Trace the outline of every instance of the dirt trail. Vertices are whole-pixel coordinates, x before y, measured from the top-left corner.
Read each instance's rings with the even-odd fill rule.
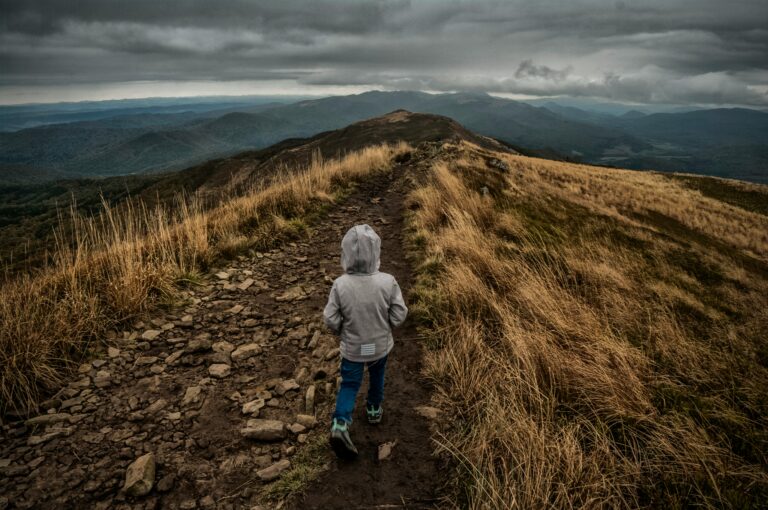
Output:
[[[352,430],[353,439],[360,452],[359,458],[353,462],[334,461],[332,469],[319,480],[294,504],[294,508],[425,508],[435,505],[439,468],[436,459],[431,456],[432,447],[428,421],[414,410],[415,406],[429,405],[430,389],[421,378],[421,350],[415,327],[410,320],[395,333],[395,345],[388,363],[385,390],[385,417],[382,424],[375,426],[366,423],[364,408],[364,399],[367,383],[360,390]],[[329,218],[335,230],[323,248],[323,252],[338,259],[339,241],[350,224],[369,223],[382,237],[382,257],[381,270],[393,274],[403,289],[407,300],[411,282],[411,273],[403,247],[403,207],[404,191],[400,182],[378,179],[363,186],[358,196],[343,210],[332,213]],[[378,461],[377,445],[397,440],[391,459]],[[327,269],[332,274],[339,274],[338,263],[335,259]],[[377,204],[370,203],[379,199]]]
[[[131,329],[119,332],[110,351],[81,366],[78,378],[44,404],[40,418],[5,422],[0,443],[0,508],[250,508],[262,501],[261,493],[270,479],[296,466],[296,454],[307,443],[326,439],[338,371],[338,341],[323,328],[321,314],[332,279],[340,274],[339,247],[342,235],[353,223],[368,222],[382,236],[382,270],[395,274],[408,298],[411,274],[402,248],[402,182],[393,174],[368,181],[312,228],[310,237],[249,258],[243,257],[213,271],[202,286],[191,289],[182,308],[137,324]],[[434,506],[439,481],[437,460],[433,456],[428,423],[413,407],[429,404],[430,388],[419,376],[421,355],[414,326],[409,322],[398,332],[387,375],[384,422],[376,428],[365,423],[361,393],[352,434],[362,455],[353,463],[339,463],[327,451],[328,471],[291,505],[296,508],[420,508]],[[124,487],[127,471],[145,453],[154,459],[156,466],[151,492],[141,496],[127,495]],[[380,462],[375,458],[378,444],[397,440],[391,458]],[[252,415],[243,414],[246,403],[258,411]],[[316,426],[306,415],[316,415]]]

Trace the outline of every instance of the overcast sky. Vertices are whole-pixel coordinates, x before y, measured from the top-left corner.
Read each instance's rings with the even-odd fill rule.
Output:
[[[525,0],[491,1],[409,0],[374,1],[310,0],[245,1],[211,0],[0,0],[0,103],[39,102],[134,97],[229,94],[339,94],[375,89],[466,90],[529,96],[571,95],[641,103],[768,105],[768,0]]]

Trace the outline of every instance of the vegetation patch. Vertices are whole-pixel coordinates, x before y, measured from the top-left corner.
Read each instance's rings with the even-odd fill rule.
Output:
[[[393,157],[410,149],[403,144],[368,147],[337,160],[315,159],[306,169],[286,173],[212,208],[204,208],[197,201],[180,199],[174,207],[152,206],[132,201],[113,209],[105,200],[101,213],[93,217],[74,215],[71,235],[59,236],[48,265],[33,272],[19,274],[2,283],[0,306],[0,414],[9,410],[24,413],[34,410],[41,394],[57,385],[93,343],[102,341],[108,330],[143,313],[160,304],[172,302],[179,281],[185,286],[193,283],[215,257],[234,255],[248,248],[261,247],[307,230],[307,217],[319,211],[340,192],[367,176],[390,170]]]
[[[409,236],[418,274],[414,304],[430,346],[426,362],[428,375],[435,381],[438,404],[451,419],[441,423],[437,443],[455,459],[455,498],[469,508],[682,507],[759,507],[768,497],[768,406],[768,373],[764,363],[768,314],[768,278],[763,269],[768,257],[768,219],[699,193],[663,176],[494,154],[462,141],[454,147],[451,161],[437,162],[410,194]],[[473,172],[468,166],[492,157],[506,162],[507,171],[478,166]],[[504,184],[487,193],[477,186],[480,182],[497,183],[502,173]],[[486,181],[481,172],[495,172]]]

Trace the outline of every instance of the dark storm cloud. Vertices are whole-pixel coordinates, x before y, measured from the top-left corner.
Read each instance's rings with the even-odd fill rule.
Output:
[[[537,95],[575,95],[644,102],[768,104],[768,4],[763,0],[727,2],[712,0],[640,0],[619,2],[590,0],[436,1],[287,0],[273,1],[146,0],[16,1],[0,0],[0,92],[11,87],[143,81],[248,80],[289,80],[301,86],[353,85],[374,88],[462,89]]]

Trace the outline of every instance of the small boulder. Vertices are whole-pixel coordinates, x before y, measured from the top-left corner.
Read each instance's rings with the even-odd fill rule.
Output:
[[[157,338],[162,332],[161,330],[145,330],[141,336],[142,339],[147,341],[151,341]]]
[[[297,390],[300,388],[299,384],[293,379],[288,379],[282,381],[276,385],[275,390],[276,393],[281,396],[285,395],[288,391]]]
[[[245,403],[242,408],[242,413],[244,414],[253,415],[257,416],[260,411],[266,404],[264,399],[259,398],[255,400]]]
[[[305,412],[310,415],[314,415],[315,398],[316,388],[314,384],[308,387],[305,397]]]
[[[198,386],[191,386],[186,389],[183,399],[182,404],[184,406],[193,404],[199,402],[202,391],[202,387]]]
[[[238,362],[246,360],[252,357],[261,353],[262,349],[260,345],[254,343],[250,343],[239,347],[231,353],[231,358],[234,362]]]
[[[186,353],[195,353],[208,351],[212,348],[212,344],[211,337],[210,333],[202,333],[190,341],[187,346],[185,350]]]
[[[283,440],[286,435],[285,424],[279,420],[256,419],[247,420],[246,428],[241,429],[241,435],[247,438],[265,441]]]
[[[231,343],[227,341],[220,341],[213,344],[212,347],[213,351],[219,353],[223,352],[224,353],[230,353],[235,350],[235,346]]]
[[[298,434],[303,433],[307,430],[305,426],[299,423],[295,423],[290,425],[289,424],[288,429],[294,434]]]
[[[130,464],[126,472],[124,487],[126,494],[133,497],[142,496],[148,494],[151,490],[154,483],[156,467],[154,454],[149,453],[140,457]]]
[[[281,473],[290,467],[290,460],[284,459],[268,467],[258,471],[256,473],[260,480],[267,482],[271,481],[279,477]]]
[[[393,448],[397,445],[397,440],[389,442],[386,442],[378,446],[378,460],[381,461],[388,459],[391,456]]]
[[[231,371],[231,367],[227,364],[222,363],[218,363],[210,366],[208,370],[209,375],[212,377],[221,379],[226,377],[230,375]]]
[[[306,428],[309,429],[313,428],[316,424],[317,420],[315,416],[303,414],[296,415],[296,423],[300,424]]]

